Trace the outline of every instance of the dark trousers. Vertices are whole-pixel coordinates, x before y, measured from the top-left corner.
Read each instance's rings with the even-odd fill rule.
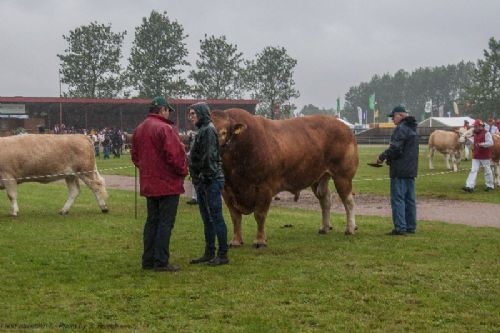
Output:
[[[222,203],[221,192],[224,185],[224,181],[214,180],[207,184],[199,184],[195,186],[198,200],[198,204],[200,212],[204,225],[204,233],[206,245],[206,252],[210,254],[215,254],[215,239],[217,238],[219,247],[217,255],[223,257],[227,255],[228,248],[227,237],[227,229],[222,212]]]
[[[150,267],[155,266],[159,267],[166,266],[169,262],[169,246],[172,229],[173,229],[179,201],[179,195],[169,195],[171,196],[151,197],[147,197],[147,219],[144,228],[143,241],[144,239],[144,252],[142,258],[142,263],[143,267]]]

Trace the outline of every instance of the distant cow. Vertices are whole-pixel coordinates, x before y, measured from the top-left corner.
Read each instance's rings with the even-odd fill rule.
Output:
[[[492,134],[494,145],[492,148],[492,168],[494,179],[495,186],[500,187],[500,133]]]
[[[102,212],[107,212],[106,200],[108,196],[105,186],[104,180],[97,171],[93,145],[90,139],[83,135],[43,135],[21,135],[0,138],[0,190],[5,188],[11,203],[11,215],[17,216],[19,210],[17,202],[17,184],[25,182],[35,182],[46,183],[61,179],[65,179],[69,191],[68,198],[60,213],[67,214],[75,199],[80,193],[79,178],[94,192],[100,208]]]
[[[310,186],[320,203],[322,211],[322,222],[319,233],[327,233],[331,229],[330,216],[331,199],[328,185],[329,179],[333,178],[338,193],[344,205],[347,219],[346,234],[353,234],[355,229],[354,201],[352,191],[352,181],[358,166],[357,144],[351,130],[344,124],[335,118],[327,116],[310,116],[285,120],[271,120],[258,116],[254,116],[242,109],[231,109],[224,111],[213,111],[212,119],[218,131],[225,177],[225,186],[223,192],[223,197],[229,209],[234,227],[234,234],[230,244],[235,247],[243,244],[241,228],[242,215],[253,213],[258,225],[256,237],[253,243],[255,247],[266,246],[265,221],[273,196],[282,191],[288,191],[294,194],[296,201],[301,190]]]
[[[466,132],[459,133],[458,131],[451,131],[435,130],[430,136],[428,141],[429,153],[429,168],[434,170],[433,164],[433,160],[434,152],[437,151],[445,155],[445,161],[447,169],[453,169],[454,172],[458,171],[458,165],[460,162],[463,149],[464,149]],[[450,157],[452,162],[452,166],[450,166]]]

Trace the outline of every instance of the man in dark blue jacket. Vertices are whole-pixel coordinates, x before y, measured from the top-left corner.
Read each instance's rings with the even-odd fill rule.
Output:
[[[191,264],[207,263],[211,266],[216,266],[229,263],[228,255],[227,228],[222,213],[222,203],[221,192],[224,186],[224,177],[217,131],[211,120],[210,114],[210,110],[207,104],[202,102],[189,106],[189,116],[192,123],[198,128],[198,132],[195,138],[189,154],[189,168],[191,177],[196,190],[198,201],[199,209],[204,225],[205,247],[205,252],[201,257],[191,260]],[[217,238],[218,242],[218,249],[216,257],[215,239]]]
[[[394,229],[387,235],[405,235],[408,233],[415,234],[416,226],[416,203],[415,180],[418,170],[419,141],[416,129],[417,125],[415,118],[408,115],[406,109],[402,106],[396,106],[388,116],[393,118],[394,125],[397,125],[391,137],[389,148],[379,155],[377,163],[382,164],[384,160],[390,167],[390,175],[391,183],[390,187],[392,214]]]

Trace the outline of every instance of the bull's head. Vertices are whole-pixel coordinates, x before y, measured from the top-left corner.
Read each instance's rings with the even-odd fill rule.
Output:
[[[211,117],[214,124],[218,132],[219,142],[219,146],[223,147],[227,146],[235,137],[239,135],[248,127],[244,124],[235,122],[233,119],[229,118],[225,112],[217,110],[217,111],[212,112]]]

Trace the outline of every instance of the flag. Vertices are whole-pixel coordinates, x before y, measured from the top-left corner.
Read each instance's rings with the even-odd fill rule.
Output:
[[[336,109],[338,115],[340,112],[340,98],[337,98],[336,103]]]
[[[369,107],[371,110],[375,110],[375,103],[376,105],[375,97],[375,93],[369,96]]]
[[[455,114],[458,115],[459,115],[459,111],[457,103],[454,101],[453,102],[453,109]]]
[[[432,109],[432,100],[430,100],[426,102],[425,105],[424,109],[425,113],[431,113]]]
[[[363,122],[363,113],[362,108],[358,106],[357,108],[358,114],[359,123],[362,124]]]

